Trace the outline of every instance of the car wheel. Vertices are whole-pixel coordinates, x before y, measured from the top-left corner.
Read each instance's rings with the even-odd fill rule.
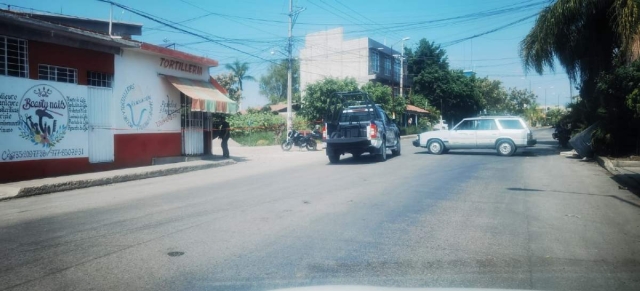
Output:
[[[392,154],[395,156],[397,156],[401,155],[401,141],[399,138],[397,141],[397,145],[395,150],[392,150]]]
[[[444,151],[444,147],[441,141],[437,140],[433,140],[428,143],[428,149],[432,154],[439,155],[443,153]]]
[[[330,163],[333,164],[334,164],[338,163],[340,159],[340,155],[338,154],[331,154],[329,155],[328,155]]]
[[[376,157],[378,162],[382,162],[386,161],[387,157],[387,152],[386,143],[386,139],[385,141],[383,137],[383,141],[381,147],[381,153],[379,153]]]
[[[509,156],[513,155],[516,149],[516,147],[512,141],[508,140],[503,140],[497,143],[497,153],[501,156]]]

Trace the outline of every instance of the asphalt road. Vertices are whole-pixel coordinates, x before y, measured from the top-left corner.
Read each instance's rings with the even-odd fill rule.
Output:
[[[551,130],[536,131],[540,143],[536,148],[519,151],[512,157],[499,157],[492,151],[456,151],[436,157],[410,145],[410,140],[403,140],[403,154],[380,164],[364,156],[359,160],[344,156],[339,165],[330,165],[322,152],[293,151],[286,154],[275,148],[244,152],[237,165],[186,174],[0,202],[0,290],[247,290],[330,284],[408,287],[459,287],[558,290],[640,290],[640,198],[621,188],[595,163],[561,157],[555,143],[549,139]]]

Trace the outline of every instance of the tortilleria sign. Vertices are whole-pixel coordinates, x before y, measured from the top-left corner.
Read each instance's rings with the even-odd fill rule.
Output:
[[[201,66],[186,63],[179,61],[162,58],[160,60],[160,66],[164,68],[185,72],[197,75],[202,75],[203,69]]]

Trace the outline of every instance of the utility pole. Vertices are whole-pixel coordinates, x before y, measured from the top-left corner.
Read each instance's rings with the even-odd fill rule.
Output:
[[[292,112],[292,71],[293,67],[292,50],[292,30],[295,23],[297,19],[298,14],[304,10],[304,8],[293,11],[293,0],[289,0],[289,12],[288,43],[287,47],[288,59],[288,73],[287,80],[288,78],[287,87],[287,133],[292,130],[293,123]]]
[[[403,88],[404,71],[404,67],[403,63],[404,57],[404,41],[410,39],[410,37],[406,37],[402,38],[402,44],[400,62],[401,69],[400,80],[400,97],[403,97],[403,92],[404,86]]]

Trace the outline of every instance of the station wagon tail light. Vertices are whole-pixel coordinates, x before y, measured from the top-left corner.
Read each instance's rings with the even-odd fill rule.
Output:
[[[375,123],[371,122],[369,126],[367,128],[367,134],[369,139],[377,139],[377,127]]]

